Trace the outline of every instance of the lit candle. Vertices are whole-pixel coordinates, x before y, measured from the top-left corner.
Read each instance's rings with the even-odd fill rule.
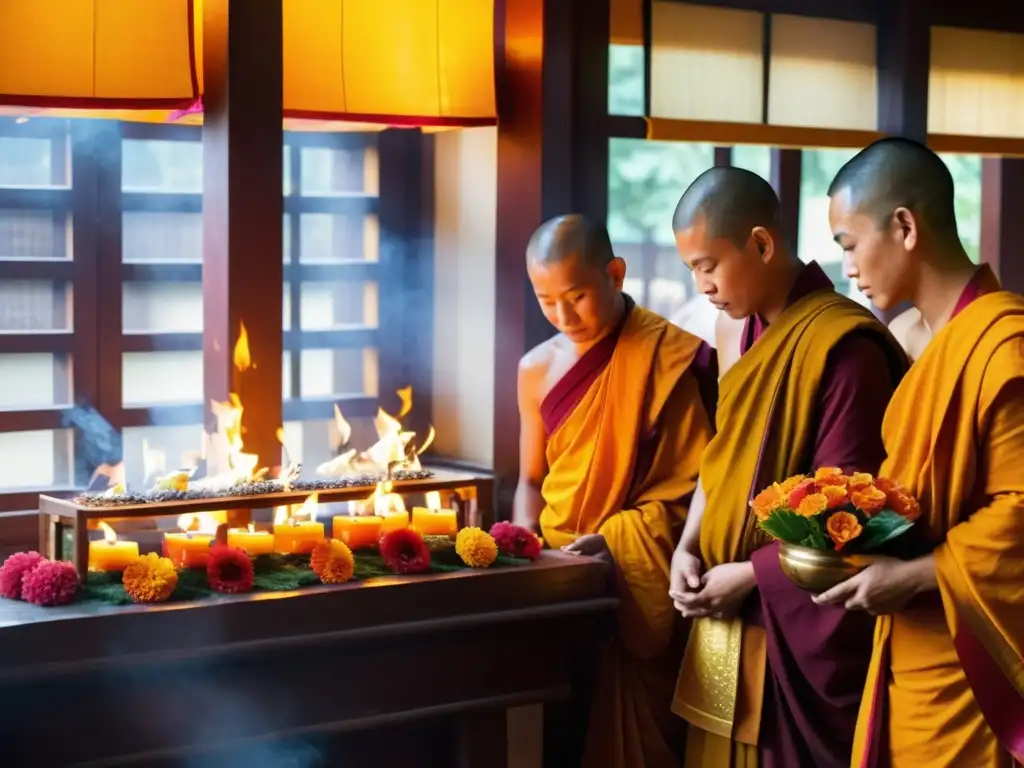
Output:
[[[311,494],[294,513],[287,507],[278,507],[275,511],[275,519],[273,529],[275,542],[274,547],[276,552],[284,554],[309,554],[316,545],[325,539],[323,523],[315,521],[317,509],[317,494]]]
[[[119,541],[115,532],[106,522],[100,521],[99,526],[103,531],[105,539],[97,541],[91,541],[89,545],[89,569],[105,571],[123,571],[127,565],[139,556],[138,543],[131,541]]]
[[[227,546],[242,548],[251,556],[273,553],[275,549],[275,536],[268,531],[256,531],[250,522],[248,529],[229,529],[227,536]]]
[[[456,514],[455,510],[439,509],[432,509],[421,507],[414,507],[412,511],[412,527],[422,536],[434,535],[454,537],[458,531]]]
[[[305,521],[292,520],[292,521],[274,525],[274,548],[276,552],[284,554],[309,554],[317,544],[325,539],[323,522]]]
[[[375,513],[382,521],[381,531],[382,535],[392,531],[409,527],[409,517],[402,496],[391,491],[393,485],[389,482],[379,483],[372,499]]]
[[[333,516],[333,537],[342,541],[352,549],[374,547],[378,545],[382,530],[383,519],[375,515],[346,514]]]
[[[163,555],[170,559],[176,568],[204,568],[208,565],[210,548],[215,538],[215,520],[209,513],[201,513],[197,515],[187,514],[178,517],[178,526],[182,529],[182,533],[166,533],[163,542]],[[200,530],[194,532],[189,530],[194,523],[198,523]],[[202,527],[213,527],[214,531],[204,531]]]

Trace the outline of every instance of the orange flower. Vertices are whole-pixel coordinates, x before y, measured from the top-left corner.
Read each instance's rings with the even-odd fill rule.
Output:
[[[840,551],[851,541],[857,538],[862,532],[862,528],[856,516],[848,512],[837,512],[830,516],[826,523],[826,530],[835,545],[835,551]]]
[[[821,493],[825,495],[828,500],[828,509],[835,509],[843,506],[849,503],[849,497],[847,489],[844,485],[828,485],[821,488]]]
[[[894,511],[911,522],[916,521],[920,515],[920,507],[918,501],[908,493],[900,489],[895,489],[887,494],[888,506]]]
[[[812,493],[807,495],[803,498],[795,509],[798,514],[805,517],[810,517],[825,511],[828,507],[829,503],[828,497],[822,493]]]
[[[808,495],[820,493],[817,485],[813,480],[805,479],[795,486],[787,495],[786,504],[790,509],[797,510],[804,499]]]
[[[883,477],[879,477],[874,480],[874,485],[880,490],[888,494],[890,492],[897,489],[902,489],[902,486],[889,478]]]
[[[765,520],[776,510],[783,505],[784,497],[780,492],[778,484],[774,484],[761,491],[750,503],[751,508],[758,520]]]
[[[819,469],[815,472],[814,479],[819,486],[839,486],[846,487],[848,479],[839,467],[824,467]]]
[[[888,499],[886,493],[873,486],[869,486],[860,490],[854,491],[850,494],[851,500],[855,507],[869,516],[875,515],[883,510],[886,506]]]
[[[808,479],[805,475],[795,475],[779,483],[775,484],[782,495],[786,495],[802,483]]]
[[[861,490],[874,484],[874,479],[870,473],[857,472],[849,476],[847,485],[851,492],[855,490]]]

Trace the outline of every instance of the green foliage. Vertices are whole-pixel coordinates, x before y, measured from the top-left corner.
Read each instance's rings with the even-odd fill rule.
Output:
[[[799,542],[803,546],[814,549],[825,550],[832,550],[833,547],[821,526],[819,518],[814,518],[809,521],[808,534],[806,538]]]
[[[913,527],[913,523],[891,510],[885,510],[866,520],[863,526],[863,532],[856,542],[858,550],[863,551],[873,550],[907,532]]]
[[[787,509],[777,509],[767,519],[760,521],[759,525],[764,531],[774,538],[788,543],[801,544],[810,537],[814,537],[814,528],[820,533],[820,528],[815,521]]]

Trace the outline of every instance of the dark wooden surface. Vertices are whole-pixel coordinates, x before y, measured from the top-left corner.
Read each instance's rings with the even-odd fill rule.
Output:
[[[0,731],[6,754],[16,765],[157,764],[255,744],[274,744],[293,738],[381,729],[382,739],[411,723],[435,719],[448,723],[517,705],[567,697],[572,666],[596,640],[615,603],[606,596],[603,567],[595,561],[547,552],[538,562],[520,567],[422,577],[384,578],[357,584],[148,607],[84,603],[50,610],[10,601],[0,601],[0,687],[8,712]]]

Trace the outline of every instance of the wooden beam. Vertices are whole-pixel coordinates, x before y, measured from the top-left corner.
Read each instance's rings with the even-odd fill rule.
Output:
[[[878,83],[878,127],[884,133],[913,139],[923,143],[927,142],[928,88],[930,46],[930,33],[927,16],[928,10],[926,0],[895,0],[886,22],[876,25],[876,56]]]
[[[280,0],[205,0],[203,17],[205,78],[203,146],[204,182],[203,209],[204,227],[203,301],[204,305],[204,402],[226,400],[230,392],[238,392],[245,408],[243,437],[246,451],[259,454],[259,466],[275,467],[280,464],[280,444],[275,434],[282,422],[282,140],[282,13]],[[240,376],[233,366],[233,351],[243,323],[246,327],[253,366]]]
[[[1024,220],[1019,213],[1024,207],[1024,159],[984,158],[982,166],[982,221],[980,247],[982,262],[991,266],[993,270],[1007,290],[1024,294],[1024,261],[1018,245],[1024,240]]]
[[[800,198],[802,167],[802,154],[800,150],[771,148],[770,182],[779,197],[782,228],[794,253],[798,252]]]

